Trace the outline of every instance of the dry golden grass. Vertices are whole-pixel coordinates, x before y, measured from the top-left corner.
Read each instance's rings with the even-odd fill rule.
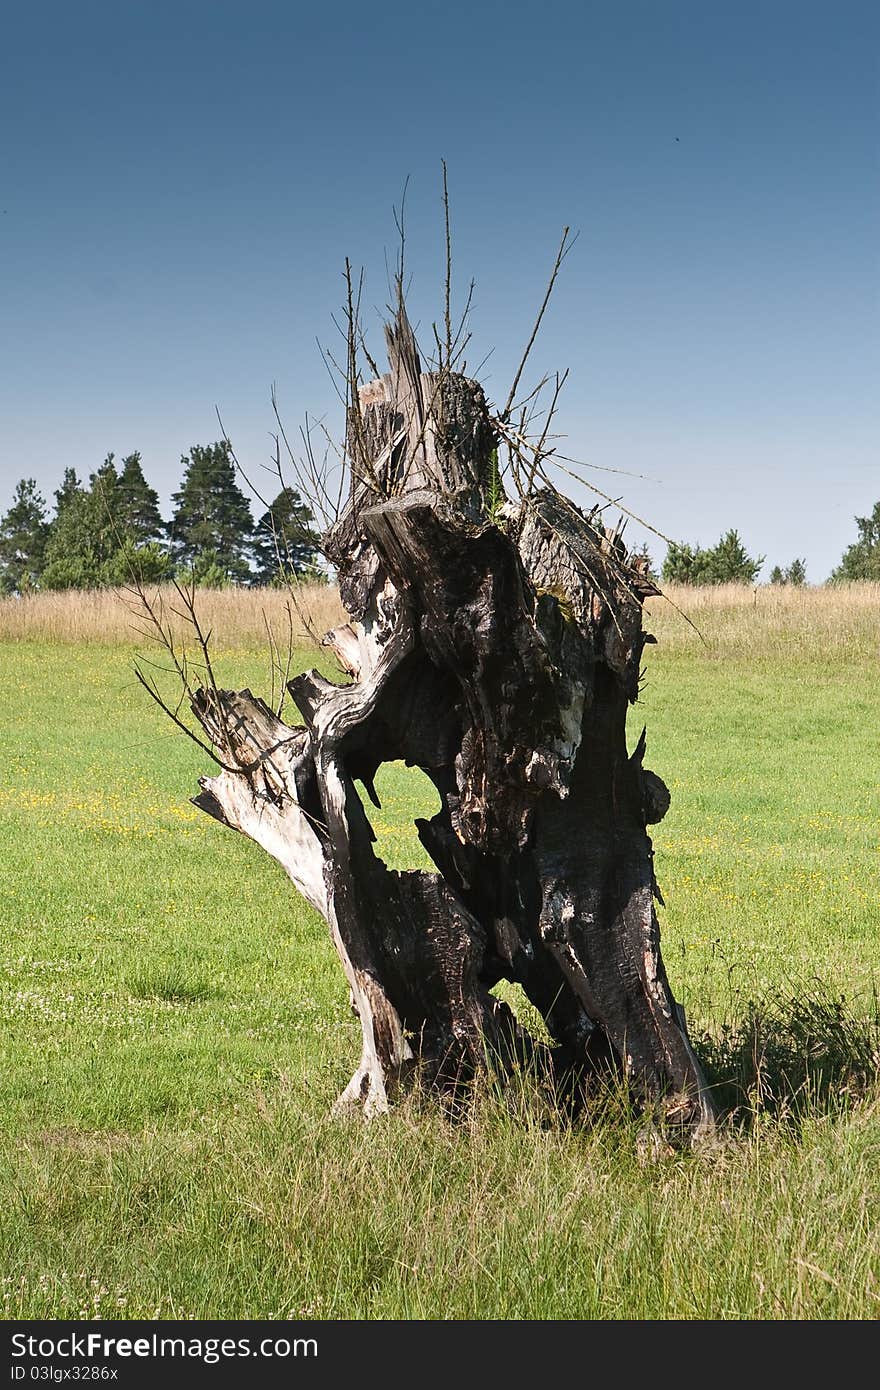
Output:
[[[880,656],[880,583],[865,582],[821,587],[776,585],[753,586],[734,584],[695,587],[679,585],[666,585],[664,597],[651,599],[646,606],[646,624],[666,650],[692,651],[721,657],[750,655],[766,657],[839,655]]]
[[[700,587],[667,585],[666,596],[648,601],[647,624],[666,650],[718,656],[821,656],[822,652],[880,657],[880,583],[861,583],[837,586],[815,587],[725,585]],[[289,604],[295,642],[307,641],[310,628],[318,637],[345,619],[338,594],[333,586],[302,585],[291,598],[285,590],[202,590],[198,602],[199,614],[221,648],[255,648],[265,644],[267,619],[278,641],[286,642]],[[119,590],[43,593],[22,599],[0,599],[0,641],[138,643],[137,622],[130,596]],[[172,589],[161,591],[168,606],[175,602]]]
[[[285,644],[290,623],[296,643],[308,640],[310,627],[318,637],[345,619],[336,588],[328,585],[304,584],[289,594],[285,589],[206,589],[199,591],[197,609],[205,628],[213,632],[215,643],[224,648],[251,648],[265,644],[267,620],[280,646]],[[54,643],[142,643],[137,629],[144,627],[135,602],[124,590],[45,592],[19,599],[0,599],[0,641],[44,641]],[[167,614],[180,603],[170,585],[158,590]],[[181,619],[178,624],[182,634],[186,625]]]

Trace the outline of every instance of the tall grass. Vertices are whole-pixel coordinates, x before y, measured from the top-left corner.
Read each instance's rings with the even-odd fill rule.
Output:
[[[849,654],[880,656],[880,583],[865,583],[821,587],[770,585],[756,587],[734,584],[700,587],[670,585],[646,605],[647,625],[667,650],[700,651],[702,655],[757,656]],[[326,585],[302,584],[291,595],[284,589],[245,589],[201,590],[199,610],[221,648],[255,648],[265,643],[267,620],[276,636],[284,638],[292,621],[294,641],[305,642],[312,631],[320,636],[345,618],[336,588]],[[0,598],[0,641],[42,640],[54,643],[136,643],[139,622],[130,597],[122,590],[45,592],[19,599]],[[165,585],[157,591],[171,604],[174,592]]]
[[[291,627],[294,641],[300,644],[308,640],[310,627],[319,637],[344,619],[336,587],[314,583],[298,585],[290,593],[285,589],[202,589],[198,598],[199,614],[221,648],[260,647],[267,639],[266,622],[282,645]],[[85,591],[74,590],[39,593],[21,598],[0,598],[0,641],[42,641],[54,643],[140,643],[139,629],[144,626],[136,602],[123,588]],[[164,601],[168,614],[178,604],[172,586],[165,585],[155,591]],[[177,622],[181,635],[186,625],[182,619]]]
[[[691,651],[718,657],[754,656],[759,658],[829,656],[838,655],[880,657],[880,583],[863,582],[819,587],[779,585],[750,586],[739,584],[702,586],[666,585],[663,597],[650,599],[646,607],[646,624],[667,650]]]
[[[413,1102],[371,1126],[332,1120],[303,1098],[299,1081],[283,1077],[270,1091],[254,1088],[231,1116],[199,1116],[179,1128],[150,1125],[138,1134],[45,1130],[25,1136],[8,1158],[6,1271],[0,1277],[0,1316],[38,1318],[584,1319],[872,1319],[880,1313],[880,1268],[876,1249],[877,1101],[835,1118],[813,1112],[797,1135],[772,1122],[743,1142],[720,1144],[711,1152],[641,1161],[634,1127],[623,1117],[576,1131],[535,1122],[490,1096],[478,1102],[460,1124],[443,1123]]]

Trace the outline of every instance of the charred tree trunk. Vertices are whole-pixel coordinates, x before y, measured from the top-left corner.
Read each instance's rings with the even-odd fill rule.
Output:
[[[629,755],[625,737],[628,705],[636,700],[643,647],[642,600],[655,591],[616,537],[550,487],[497,508],[496,436],[481,388],[459,374],[423,372],[402,304],[387,338],[391,373],[361,388],[347,424],[352,487],[346,509],[325,540],[351,621],[325,637],[351,682],[335,685],[313,671],[289,683],[304,726],[288,728],[249,692],[198,691],[193,709],[229,768],[203,781],[195,805],[264,846],[328,923],[362,1028],[362,1058],[340,1101],[380,1111],[415,1071],[442,1087],[453,1087],[488,1064],[503,1069],[530,1057],[576,1096],[584,1096],[597,1069],[619,1068],[640,1102],[688,1137],[712,1123],[712,1106],[662,963],[654,901],[659,898],[647,825],[662,818],[670,799],[662,780],[643,766],[644,733]],[[396,758],[423,769],[439,793],[442,810],[416,828],[437,872],[393,873],[377,858],[356,780],[372,795],[378,765]],[[535,1044],[490,990],[502,978],[518,983],[545,1019],[554,1046]]]

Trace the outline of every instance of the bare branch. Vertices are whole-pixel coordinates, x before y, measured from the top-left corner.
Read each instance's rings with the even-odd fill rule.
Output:
[[[570,228],[565,226],[545,295],[505,404],[500,416],[506,423],[509,419],[510,412],[523,371],[536,338],[562,263],[578,236],[576,236],[569,241]]]
[[[446,359],[447,369],[451,368],[452,358],[451,292],[451,269],[452,265],[451,252],[450,217],[446,162],[444,158],[442,162],[443,180],[443,196],[446,258],[445,291],[444,295]]]
[[[185,723],[160,694],[157,687],[147,679],[137,663],[135,663],[134,670],[135,677],[151,697],[176,726],[180,729],[195,743],[220,767],[226,772],[235,773],[242,771],[240,767],[227,765],[222,759],[218,758],[213,748],[203,740],[199,738],[189,726]]]

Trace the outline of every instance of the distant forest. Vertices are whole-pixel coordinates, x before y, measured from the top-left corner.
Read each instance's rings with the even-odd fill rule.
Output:
[[[750,556],[737,531],[731,528],[722,536],[715,546],[704,548],[683,543],[673,543],[669,545],[660,576],[663,581],[699,585],[739,582],[755,584],[766,558]],[[880,582],[880,502],[876,502],[870,517],[855,517],[858,534],[856,541],[847,547],[838,565],[831,574],[829,582],[868,581]],[[786,566],[774,565],[768,578],[771,584],[805,585],[807,581],[806,561],[798,556]]]
[[[33,479],[18,482],[11,507],[0,520],[0,594],[21,595],[38,590],[91,589],[125,584],[136,578],[145,584],[184,575],[207,587],[275,585],[293,578],[325,578],[317,564],[319,543],[311,510],[296,490],[285,486],[256,522],[236,477],[236,466],[227,440],[193,448],[181,458],[182,477],[167,521],[161,516],[158,495],[145,479],[138,451],[118,462],[111,452],[85,485],[69,467],[56,493],[52,516]]]
[[[295,578],[327,579],[319,563],[320,542],[310,507],[296,490],[285,486],[256,521],[236,478],[236,465],[228,441],[193,447],[181,459],[182,478],[167,521],[161,516],[158,495],[146,480],[138,451],[117,462],[111,452],[85,485],[69,467],[56,494],[52,516],[33,479],[22,479],[16,487],[11,507],[0,519],[0,595],[22,595],[39,590],[89,589],[128,584],[135,577],[145,584],[184,576],[206,587],[278,585]],[[646,547],[641,549],[649,574],[666,582],[707,585],[729,582],[756,583],[766,557],[750,555],[737,531],[731,528],[711,547],[671,543],[659,574]],[[877,501],[870,517],[855,517],[859,536],[845,551],[830,581],[880,580],[880,505]],[[786,566],[774,565],[769,583],[801,585],[807,582],[805,560],[796,558]]]

